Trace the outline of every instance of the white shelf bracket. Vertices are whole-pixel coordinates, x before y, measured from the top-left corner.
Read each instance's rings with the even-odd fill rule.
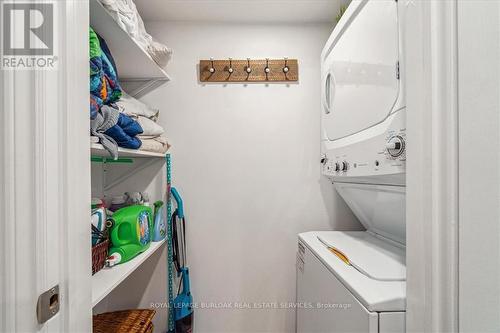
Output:
[[[121,79],[121,83],[127,93],[135,98],[139,98],[147,94],[147,93],[156,89],[165,83],[169,81],[169,78],[134,78],[134,79],[131,78],[127,79]]]
[[[122,175],[118,177],[110,183],[108,184],[104,184],[103,189],[104,187],[104,193],[108,191],[130,177],[130,174],[133,174],[141,171],[159,161],[163,162],[163,160],[159,159],[149,159],[144,163],[140,164],[130,170],[128,170]]]

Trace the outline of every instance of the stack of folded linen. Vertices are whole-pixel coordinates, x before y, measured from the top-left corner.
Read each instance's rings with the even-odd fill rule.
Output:
[[[167,64],[171,57],[172,53],[171,49],[153,39],[153,37],[147,33],[142,19],[139,14],[133,1],[134,0],[99,0],[121,28],[127,32],[144,50],[146,50],[153,59],[160,67],[164,68]]]
[[[103,146],[115,160],[118,156],[118,146],[131,149],[138,149],[141,145],[141,141],[137,136],[143,133],[142,127],[136,120],[129,116],[120,112],[114,104],[122,95],[122,91],[117,78],[117,72],[113,58],[104,40],[91,28],[89,30],[90,54],[90,131],[92,136],[97,137]]]
[[[164,135],[164,130],[157,122],[159,114],[159,110],[150,107],[142,102],[123,92],[122,96],[116,103],[117,108],[121,113],[131,117],[137,121],[143,130],[143,132],[138,136],[142,143],[140,150],[155,152],[164,154],[170,147],[170,145]]]

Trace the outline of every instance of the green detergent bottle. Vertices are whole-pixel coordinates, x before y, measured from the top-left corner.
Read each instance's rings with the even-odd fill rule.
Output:
[[[118,209],[108,221],[110,232],[110,238],[112,245],[109,252],[110,254],[107,260],[107,265],[112,266],[129,261],[145,250],[149,248],[153,235],[153,226],[152,211],[150,207],[139,205],[134,205]]]

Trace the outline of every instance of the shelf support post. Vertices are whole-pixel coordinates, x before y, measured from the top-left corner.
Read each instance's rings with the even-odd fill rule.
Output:
[[[168,301],[168,332],[171,333],[175,331],[174,315],[173,300],[174,302],[173,289],[173,255],[172,232],[173,234],[172,225],[172,211],[171,188],[172,181],[171,176],[171,155],[167,153],[165,157],[166,161],[166,171],[167,193],[167,197],[166,199],[167,203],[166,208],[167,206],[167,271],[168,279],[167,283]]]

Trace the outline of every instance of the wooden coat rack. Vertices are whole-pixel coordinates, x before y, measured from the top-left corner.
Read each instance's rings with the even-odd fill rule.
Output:
[[[294,82],[298,81],[298,63],[297,59],[285,59],[243,60],[234,60],[230,58],[226,60],[199,60],[200,82]]]

